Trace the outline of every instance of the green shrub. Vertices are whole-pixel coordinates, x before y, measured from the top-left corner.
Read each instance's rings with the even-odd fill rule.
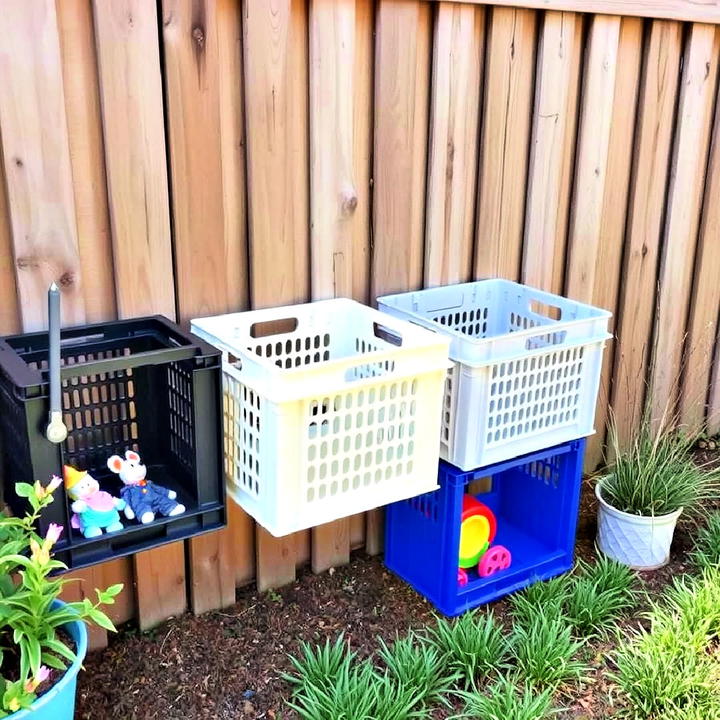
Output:
[[[573,575],[567,574],[544,581],[539,581],[529,586],[521,592],[510,596],[509,600],[513,619],[520,624],[528,625],[538,613],[543,613],[548,616],[555,615],[559,616],[563,614],[565,603],[571,591],[574,580]]]
[[[475,610],[453,620],[438,618],[436,626],[429,632],[429,637],[444,659],[450,672],[458,674],[466,688],[474,685],[481,675],[493,674],[502,666],[508,651],[508,641],[505,631],[497,622],[492,612],[486,613]]]
[[[326,639],[324,645],[315,646],[303,641],[300,646],[301,653],[299,657],[289,657],[295,673],[289,674],[283,674],[283,678],[296,688],[306,684],[313,685],[321,685],[325,683],[331,683],[339,676],[347,673],[355,657],[355,652],[350,652],[342,632],[331,646],[329,639]]]
[[[398,686],[417,689],[419,695],[425,703],[440,703],[447,704],[446,696],[460,677],[459,673],[452,674],[448,669],[447,658],[442,655],[436,646],[427,642],[410,632],[405,638],[398,638],[389,646],[380,638],[379,657],[387,669],[388,675],[396,681]]]
[[[580,680],[587,668],[576,656],[584,643],[573,640],[570,626],[564,617],[546,613],[541,611],[531,619],[529,623],[516,625],[511,636],[511,645],[512,655],[522,678],[541,688],[553,687],[566,682]]]
[[[458,720],[466,718],[479,718],[483,720],[544,720],[549,717],[555,712],[552,708],[552,691],[549,687],[538,693],[530,686],[526,684],[519,690],[510,678],[502,677],[483,694],[477,693],[461,693],[466,702],[466,707],[462,714],[455,716]]]
[[[720,512],[717,511],[709,516],[707,524],[698,530],[694,549],[691,555],[693,563],[700,568],[715,567],[720,567]]]

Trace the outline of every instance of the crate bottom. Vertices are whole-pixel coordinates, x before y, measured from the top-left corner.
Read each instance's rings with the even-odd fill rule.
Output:
[[[164,466],[154,465],[148,467],[148,478],[157,484],[177,493],[177,500],[187,507],[183,514],[172,517],[157,516],[153,522],[144,525],[135,520],[127,520],[121,511],[121,520],[125,526],[123,530],[91,538],[84,538],[77,529],[72,529],[70,539],[56,545],[56,557],[73,570],[126,556],[223,528],[227,523],[223,500],[199,505],[187,492],[185,484],[177,479],[177,475]],[[103,489],[118,497],[123,484],[114,476],[98,478]]]

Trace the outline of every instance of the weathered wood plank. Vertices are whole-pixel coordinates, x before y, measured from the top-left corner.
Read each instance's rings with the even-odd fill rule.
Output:
[[[305,0],[243,0],[243,45],[247,146],[248,217],[251,278],[250,296],[252,307],[265,307],[306,301],[309,296],[309,237],[308,116],[307,81],[308,76],[307,7]],[[260,591],[292,582],[295,576],[297,537],[275,538],[258,526],[256,537],[257,583]]]
[[[112,259],[112,247],[107,196],[102,124],[98,83],[98,74],[91,0],[64,0],[56,3],[61,45],[64,91],[80,260],[82,271],[82,292],[85,299],[85,313],[87,322],[98,322],[116,318],[115,283]]]
[[[523,263],[523,280],[527,284],[557,293],[562,291],[571,178],[575,140],[578,83],[581,49],[582,18],[579,14],[550,12],[546,14],[540,36],[528,186]]]
[[[679,77],[679,68],[682,43],[682,24],[656,20],[650,30],[641,81],[632,179],[630,185],[627,227],[616,324],[616,348],[611,398],[620,443],[626,444],[641,417],[645,400],[646,373],[651,353],[651,336],[654,317],[654,300],[657,288],[657,266],[674,122],[674,110]]]
[[[16,286],[14,257],[12,243],[11,222],[7,200],[4,164],[0,163],[0,335],[12,334],[20,331],[20,313]]]
[[[526,191],[535,66],[535,38],[537,15],[535,11],[512,8],[493,7],[489,12],[489,23],[481,142],[474,272],[476,278],[501,277],[516,281],[520,278],[522,254]]]
[[[310,109],[311,286],[313,299],[336,297],[353,297],[361,301],[367,301],[369,261],[370,154],[371,68],[369,60],[372,37],[372,4],[366,0],[312,0],[309,17]],[[313,529],[311,555],[313,571],[320,572],[349,561],[350,543],[350,518],[345,518]]]
[[[720,313],[720,214],[720,114],[716,110],[715,124],[706,181],[701,224],[696,255],[687,341],[688,353],[684,364],[680,414],[682,422],[696,430],[701,429],[707,418],[710,431],[719,425],[720,418],[716,416],[720,408],[716,404],[713,408],[712,377],[712,364],[714,355],[716,364],[720,359],[718,352],[718,321]]]
[[[8,207],[11,222],[18,296],[23,327],[26,331],[42,329],[46,324],[47,304],[44,300],[49,285],[55,280],[63,292],[63,321],[68,324],[79,324],[85,319],[85,314],[68,138],[60,48],[55,3],[51,0],[28,3],[18,0],[4,2],[0,18],[0,31],[5,36],[0,48],[0,121]]]
[[[685,50],[675,141],[667,199],[664,241],[659,279],[659,293],[656,312],[655,352],[657,360],[651,368],[650,385],[653,418],[660,418],[667,409],[674,414],[683,367],[683,350],[691,292],[691,286],[707,160],[709,139],[715,101],[720,42],[720,29],[709,25],[692,25]],[[703,403],[704,398],[688,398]]]
[[[386,0],[379,5],[376,26],[375,61],[373,205],[373,246],[370,296],[373,302],[377,297],[387,293],[415,289],[422,285],[423,269],[424,226],[431,32],[430,4],[419,0]],[[369,554],[381,553],[383,540],[383,511],[367,512],[366,548]]]
[[[463,2],[479,4],[490,4],[500,6],[516,6],[540,10],[571,11],[582,11],[588,13],[634,16],[705,23],[720,23],[720,2],[716,0],[584,0],[581,4],[576,0],[450,0],[454,2]]]
[[[426,212],[425,256],[424,280],[427,287],[466,281],[470,278],[473,256],[474,218],[478,149],[479,106],[481,91],[484,36],[484,9],[442,2],[437,7],[434,36]]]
[[[116,276],[118,313],[122,318],[159,313],[175,319],[175,300],[173,264],[171,247],[168,188],[157,16],[155,4],[132,0],[94,0],[94,7],[111,223]],[[136,580],[137,604],[140,627],[145,629],[187,609],[184,543],[178,542],[133,556]]]

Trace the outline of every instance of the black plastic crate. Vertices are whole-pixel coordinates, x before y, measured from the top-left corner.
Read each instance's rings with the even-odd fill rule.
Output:
[[[62,485],[55,493],[55,501],[44,510],[38,530],[43,535],[50,521],[64,525],[65,531],[56,548],[58,558],[74,569],[224,527],[226,523],[224,479],[222,475],[221,390],[221,353],[160,315],[144,318],[64,329],[61,338],[62,367],[61,372],[63,418],[68,429],[68,439],[56,446],[44,437],[48,419],[48,333],[25,334],[0,339],[0,425],[5,501],[17,515],[25,512],[25,500],[16,496],[13,485],[18,482],[46,484],[54,473],[61,476],[64,463],[89,472],[100,482],[101,488],[119,498],[122,482],[106,467],[109,456],[131,450],[138,452],[147,466],[147,479],[176,491],[186,513],[173,517],[158,517],[147,526],[121,516],[126,529],[88,539],[69,527],[72,514]]]

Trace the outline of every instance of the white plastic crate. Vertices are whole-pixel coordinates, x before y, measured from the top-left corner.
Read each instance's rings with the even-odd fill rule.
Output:
[[[441,457],[463,470],[470,470],[584,436],[592,434],[604,345],[610,336],[607,329],[610,312],[506,280],[493,279],[382,297],[378,299],[379,310],[438,331],[451,338],[450,356],[454,363],[446,379],[441,432]]]
[[[449,339],[344,298],[307,304],[192,320],[192,331],[223,351],[225,462],[228,493],[272,535],[281,536],[436,489],[443,387],[449,362]]]

